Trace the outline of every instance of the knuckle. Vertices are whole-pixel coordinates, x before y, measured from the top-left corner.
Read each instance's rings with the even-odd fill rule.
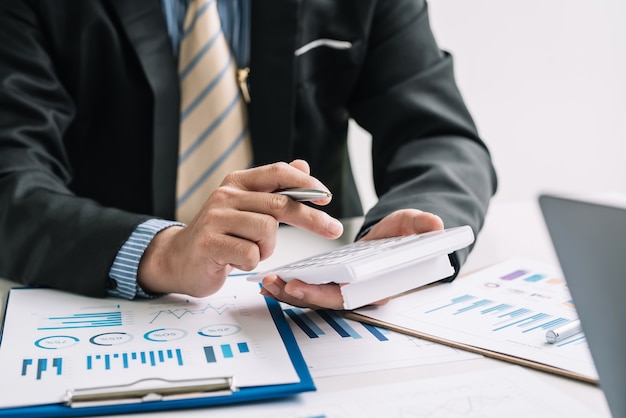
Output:
[[[290,165],[283,161],[278,161],[280,162],[273,163],[270,167],[278,172],[281,172],[289,169]]]
[[[199,226],[202,228],[202,232],[198,234],[199,238],[197,239],[208,238],[214,234],[216,230],[223,230],[228,223],[230,216],[229,212],[223,205],[219,204],[212,206],[203,212],[204,222]]]
[[[277,232],[278,228],[278,222],[274,217],[270,216],[264,216],[259,219],[259,234],[264,237],[274,236]]]
[[[243,170],[237,170],[229,173],[225,176],[222,182],[222,185],[228,185],[239,184],[239,180],[242,176],[243,174]]]
[[[232,202],[237,196],[239,192],[239,190],[233,187],[226,186],[222,185],[214,190],[211,195],[210,199],[213,204],[217,204],[220,206],[226,206],[228,202]]]
[[[290,203],[289,198],[285,196],[274,194],[269,194],[267,203],[270,213],[278,212],[282,212],[286,210]]]
[[[274,178],[280,178],[286,174],[290,169],[290,165],[284,162],[275,162],[277,163],[273,163],[268,166],[269,174],[270,175]]]
[[[213,195],[220,199],[229,199],[233,197],[237,192],[237,189],[236,189],[232,187],[224,186],[220,186],[214,190]]]

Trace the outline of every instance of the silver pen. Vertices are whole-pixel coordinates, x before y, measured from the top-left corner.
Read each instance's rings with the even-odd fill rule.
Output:
[[[288,196],[297,201],[306,201],[319,200],[332,197],[331,193],[326,191],[314,189],[298,188],[291,188],[289,189],[279,190],[272,193],[284,195]]]
[[[582,331],[580,320],[572,320],[564,325],[547,331],[546,334],[546,341],[551,344],[561,341],[569,337]]]

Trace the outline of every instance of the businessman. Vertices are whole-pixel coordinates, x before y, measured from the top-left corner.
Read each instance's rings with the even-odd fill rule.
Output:
[[[337,218],[363,215],[350,166],[346,138],[350,117],[372,134],[373,181],[380,201],[366,214],[359,239],[374,239],[467,224],[478,234],[497,180],[487,148],[480,138],[455,83],[451,56],[438,48],[430,28],[426,1],[355,0],[338,2],[279,0],[268,2],[226,0],[217,2],[223,33],[234,56],[234,64],[248,76],[241,85],[250,148],[251,168],[230,171],[186,218],[178,218],[179,144],[183,142],[181,106],[185,101],[178,65],[186,29],[183,17],[191,6],[188,1],[169,0],[31,1],[6,0],[0,3],[0,272],[0,277],[34,285],[43,285],[92,296],[115,295],[128,298],[174,292],[203,296],[217,291],[233,267],[249,270],[273,252],[279,222],[294,225],[328,238],[337,238],[343,230]],[[312,286],[294,280],[287,285],[275,276],[264,280],[264,294],[301,306],[342,308],[338,285]],[[285,187],[319,188],[332,191],[334,197],[306,205],[270,192]],[[457,252],[451,260],[459,266],[470,249]]]

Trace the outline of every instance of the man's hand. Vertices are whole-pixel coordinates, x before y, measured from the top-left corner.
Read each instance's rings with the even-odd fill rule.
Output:
[[[277,163],[251,169],[233,172],[226,177],[218,189],[213,192],[191,223],[185,227],[169,227],[158,233],[147,247],[139,266],[138,283],[145,291],[157,293],[182,293],[197,297],[207,296],[218,291],[233,268],[249,271],[255,268],[261,260],[268,258],[274,251],[279,222],[292,225],[331,239],[339,238],[343,231],[342,223],[322,211],[295,201],[289,197],[271,193],[276,190],[295,187],[328,190],[325,186],[310,174],[309,166],[305,161],[297,160],[289,164]],[[327,198],[312,202],[319,205],[327,205],[331,199]]]
[[[339,310],[343,308],[343,299],[340,288],[341,284],[329,284],[317,285],[307,284],[298,280],[293,280],[286,283],[276,276],[272,275],[263,279],[263,285],[262,294],[296,306],[314,308],[312,309],[326,308]],[[444,229],[443,220],[434,214],[413,209],[404,209],[392,213],[375,225],[361,240],[368,240],[421,233]],[[384,304],[389,299],[383,299],[375,304]]]

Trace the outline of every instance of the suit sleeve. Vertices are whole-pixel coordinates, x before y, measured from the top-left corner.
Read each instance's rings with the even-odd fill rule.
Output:
[[[427,6],[424,1],[380,1],[373,21],[367,56],[350,110],[356,122],[372,133],[372,146],[374,182],[379,201],[366,215],[364,228],[369,227],[391,212],[401,208],[415,208],[441,215],[446,227],[470,225],[477,235],[482,226],[489,202],[496,189],[496,176],[488,150],[478,134],[471,116],[464,103],[455,81],[451,55],[439,49],[430,27]],[[458,261],[463,263],[470,248],[457,252]]]
[[[103,207],[94,201],[77,196],[71,191],[72,167],[68,158],[64,136],[71,127],[77,112],[72,100],[59,79],[53,51],[40,19],[30,2],[5,1],[0,4],[0,125],[0,277],[31,285],[49,286],[91,296],[106,296],[109,269],[118,250],[137,225],[148,218],[109,208]],[[90,138],[81,138],[87,143]]]

